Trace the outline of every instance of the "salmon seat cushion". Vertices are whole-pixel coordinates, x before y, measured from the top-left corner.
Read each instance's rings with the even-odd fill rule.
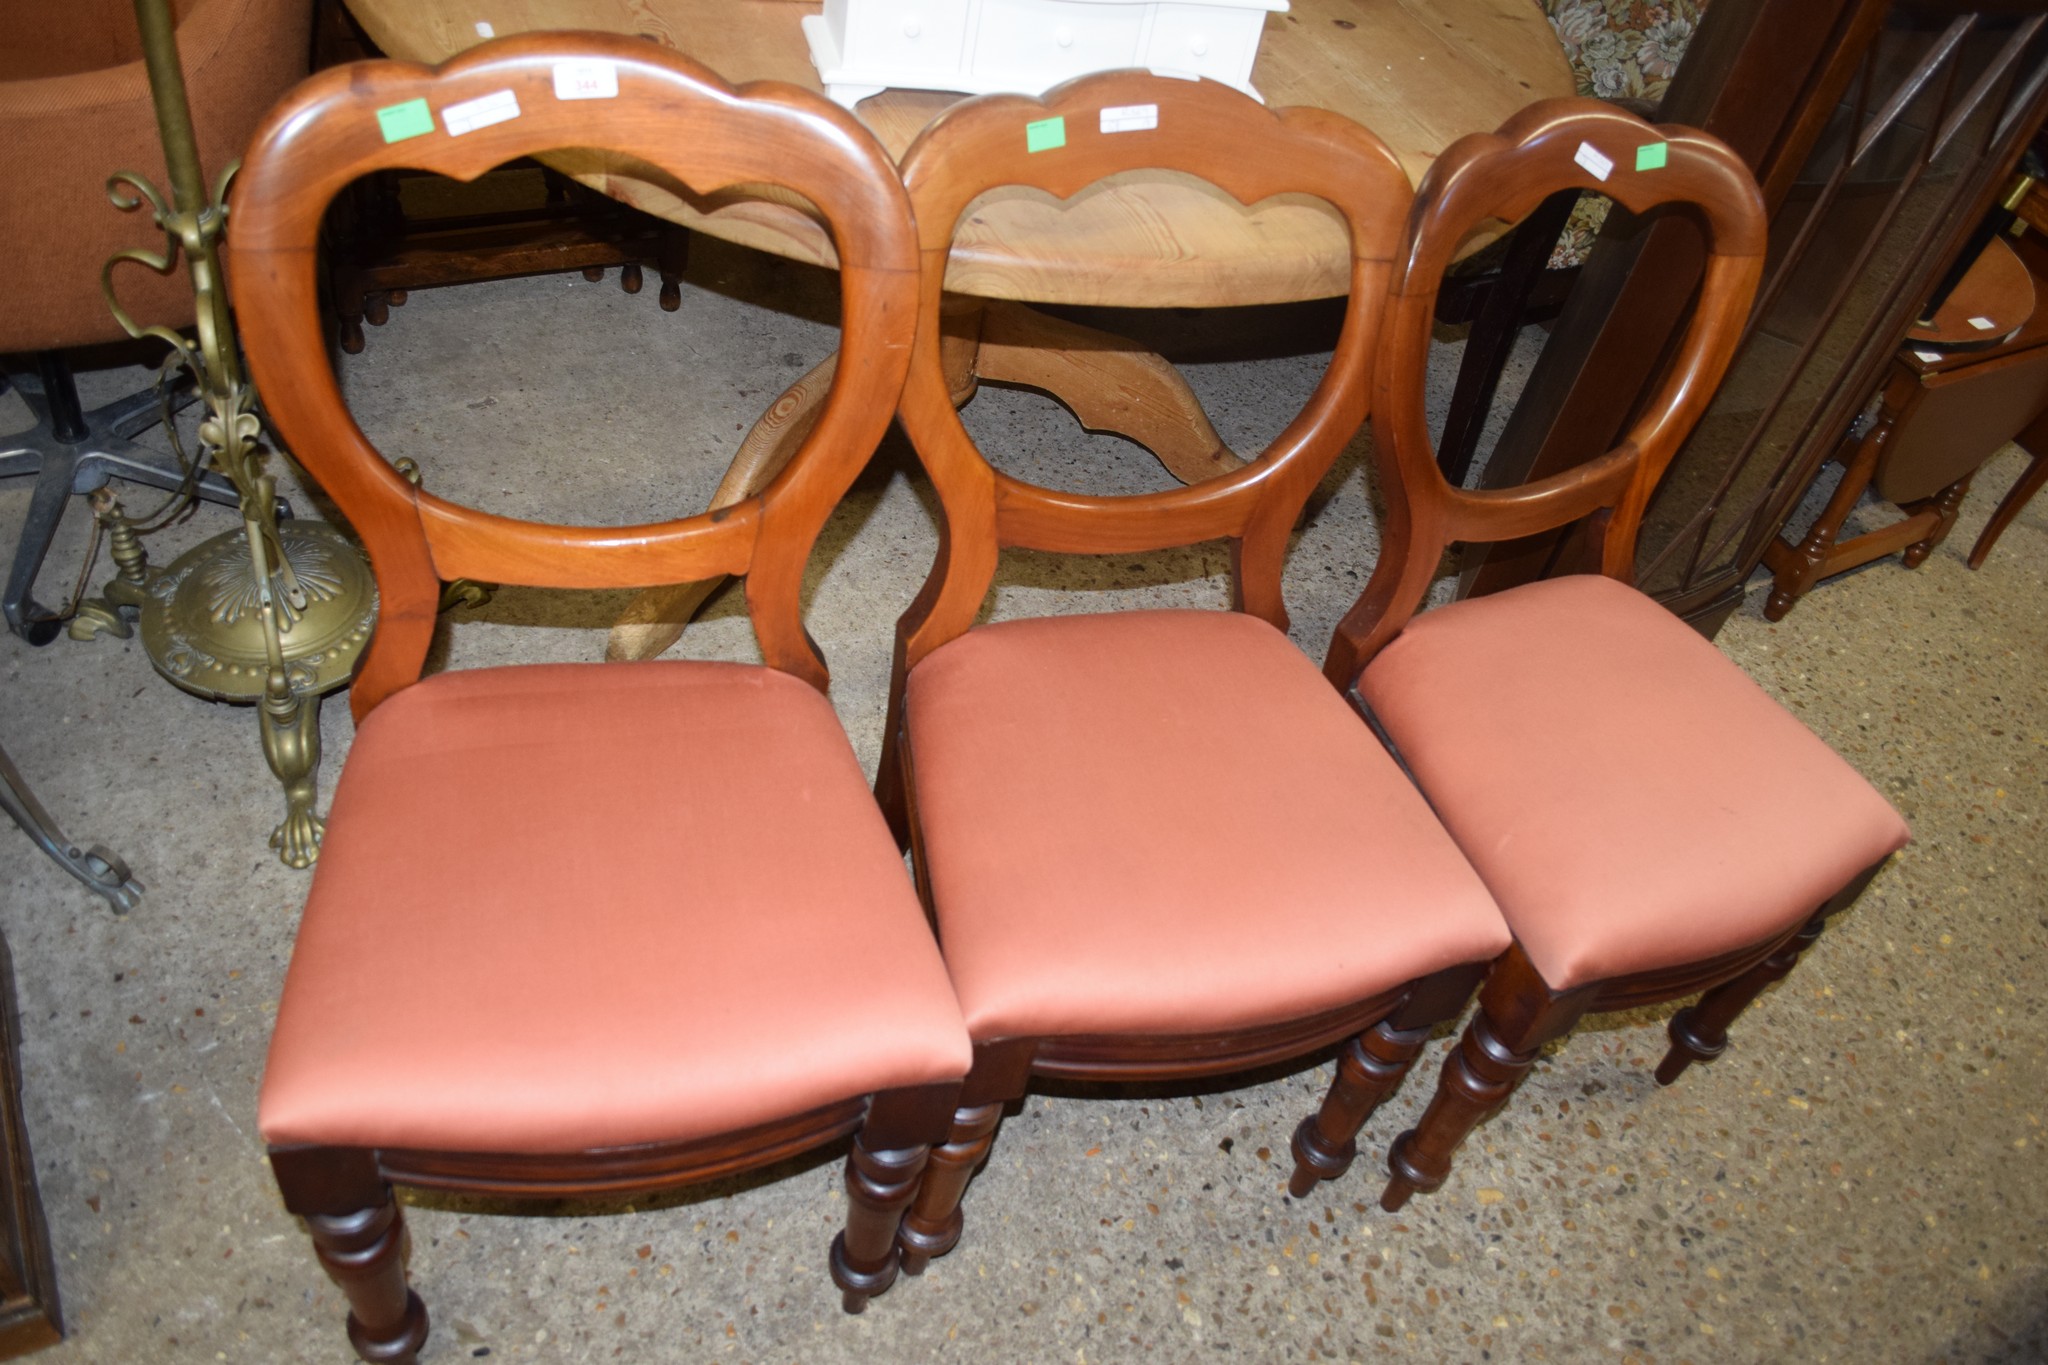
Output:
[[[1510,939],[1491,897],[1405,776],[1308,658],[1272,625],[1241,613],[1214,611],[1132,611],[1011,621],[976,628],[937,649],[910,672],[905,707],[919,828],[940,937],[970,1031],[977,1040],[1100,1034],[1188,1035],[1302,1019],[1363,1001],[1444,967],[1493,959]]]
[[[1902,847],[1910,836],[1904,820],[1869,782],[1704,638],[1641,592],[1603,576],[1577,575],[1533,583],[1422,613],[1367,666],[1357,690],[1492,893],[1543,980],[1556,989],[1728,955],[1793,930],[1860,873]]]
[[[969,1041],[919,901],[832,706],[808,684],[769,668],[699,661],[483,668],[435,676],[395,694],[365,719],[344,767],[284,988],[260,1100],[259,1123],[268,1142],[506,1153],[562,1153],[724,1134],[886,1088],[958,1079],[968,1069]]]

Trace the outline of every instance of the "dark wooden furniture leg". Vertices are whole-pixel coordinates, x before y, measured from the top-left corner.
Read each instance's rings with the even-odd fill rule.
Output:
[[[1517,943],[1494,966],[1480,995],[1479,1009],[1444,1064],[1439,1084],[1418,1126],[1398,1136],[1389,1154],[1390,1178],[1381,1196],[1381,1207],[1390,1213],[1399,1210],[1413,1193],[1437,1190],[1449,1173],[1452,1156],[1473,1128],[1509,1098],[1546,1044],[1570,1031],[1592,1002],[1592,991],[1581,989],[1554,996]]]
[[[1347,1172],[1356,1156],[1356,1136],[1366,1120],[1398,1086],[1435,1027],[1461,1012],[1485,968],[1477,964],[1441,973],[1416,991],[1400,1008],[1345,1044],[1332,1085],[1320,1112],[1304,1119],[1291,1139],[1296,1165],[1288,1190],[1296,1198],[1306,1197],[1320,1181],[1337,1179]]]
[[[1967,563],[1972,570],[1978,569],[2009,525],[2048,482],[2048,454],[2035,454],[2029,466],[1998,506],[1969,554]]]
[[[1762,991],[1791,972],[1804,952],[1819,938],[1828,920],[1857,900],[1880,870],[1882,863],[1865,871],[1817,911],[1805,925],[1748,970],[1706,991],[1696,1003],[1677,1012],[1668,1027],[1672,1046],[1654,1074],[1659,1085],[1669,1085],[1694,1062],[1711,1062],[1725,1050],[1728,1027]]]
[[[373,1365],[413,1365],[427,1338],[430,1324],[422,1301],[408,1286],[404,1264],[405,1224],[388,1181],[382,1176],[373,1153],[353,1149],[309,1148],[271,1151],[271,1163],[288,1211],[302,1216],[322,1266],[342,1290],[350,1306],[346,1331],[360,1359]]]
[[[843,1290],[843,1310],[854,1315],[863,1312],[869,1298],[886,1290],[894,1281],[901,1264],[896,1237],[904,1214],[916,1192],[931,1149],[924,1145],[876,1151],[869,1147],[867,1133],[857,1135],[846,1165],[845,1181],[850,1204],[847,1226],[833,1241],[830,1254],[831,1271],[836,1284]]]
[[[1919,567],[1946,538],[1953,528],[1974,476],[1973,472],[1947,486],[1935,497],[1908,507],[1915,520],[1930,513],[1934,518],[1934,526],[1925,536],[1907,545],[1903,555],[1904,568],[1913,569]]]
[[[919,1276],[932,1258],[946,1254],[957,1244],[964,1225],[960,1204],[969,1181],[990,1152],[1005,1106],[1002,1101],[958,1108],[946,1143],[933,1151],[925,1179],[898,1233],[903,1273]]]
[[[1844,474],[1829,500],[1797,547],[1776,536],[1764,552],[1763,562],[1774,574],[1773,587],[1763,611],[1767,620],[1780,622],[1805,593],[1831,572],[1847,565],[1830,566],[1830,558],[1842,527],[1871,481],[1884,445],[1894,428],[1888,417],[1882,417],[1857,443],[1846,462]]]
[[[1818,939],[1824,927],[1827,911],[1817,915],[1777,951],[1740,976],[1706,992],[1699,1001],[1676,1012],[1667,1029],[1672,1045],[1654,1073],[1659,1085],[1671,1085],[1693,1062],[1713,1062],[1726,1048],[1728,1027],[1765,988],[1789,974],[1806,948]]]

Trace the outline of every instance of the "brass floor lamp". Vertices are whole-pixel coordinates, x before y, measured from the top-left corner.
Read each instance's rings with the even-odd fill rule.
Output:
[[[375,585],[360,551],[325,523],[278,519],[274,476],[265,469],[256,396],[244,370],[221,273],[220,246],[227,219],[225,196],[231,165],[209,193],[202,175],[168,0],[134,0],[170,184],[169,199],[139,173],[119,171],[107,182],[110,199],[125,211],[147,205],[167,238],[163,252],[125,250],[105,263],[101,284],[116,318],[132,337],[159,339],[172,348],[164,368],[187,372],[206,410],[198,428],[199,458],[229,478],[239,495],[242,525],[191,550],[163,569],[153,569],[115,501],[102,497],[96,511],[108,531],[117,572],[100,598],[83,605],[70,628],[75,638],[132,633],[129,617],[138,614],[144,650],[161,676],[198,697],[257,706],[264,756],[284,788],[286,812],[269,841],[287,865],[304,869],[317,858],[323,823],[316,811],[320,699],[348,682],[375,618]],[[119,306],[113,282],[117,265],[129,260],[168,275],[182,255],[196,298],[196,340],[167,327],[140,325]]]

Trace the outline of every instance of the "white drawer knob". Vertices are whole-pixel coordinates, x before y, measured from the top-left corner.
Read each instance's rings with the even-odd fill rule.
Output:
[[[1070,26],[1062,25],[1055,30],[1054,36],[1056,44],[1063,48],[1070,48],[1074,42],[1074,32]]]
[[[921,24],[916,14],[905,17],[902,27],[902,32],[907,38],[916,39],[921,35]]]
[[[1200,57],[1206,55],[1209,49],[1209,45],[1205,35],[1197,33],[1189,37],[1189,48],[1193,55]]]

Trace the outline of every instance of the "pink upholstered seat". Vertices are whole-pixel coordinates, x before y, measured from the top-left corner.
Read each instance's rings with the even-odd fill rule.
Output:
[[[1303,654],[1273,626],[1247,615],[1207,611],[1154,611],[1028,619],[980,627],[942,646],[910,673],[906,711],[920,825],[945,956],[976,1040],[1070,1034],[1192,1034],[1314,1016],[1459,963],[1484,961],[1505,948],[1509,935],[1489,896],[1406,778]]]
[[[805,682],[770,668],[688,662],[473,670],[431,678],[394,696],[365,720],[344,771],[283,996],[261,1099],[260,1124],[269,1143],[504,1152],[563,1152],[718,1135],[867,1093],[959,1078],[969,1065],[968,1041],[942,965],[901,860],[829,703]]]
[[[1906,824],[1870,784],[1697,633],[1638,591],[1597,575],[1547,580],[1423,613],[1367,666],[1358,689],[1487,886],[1546,982],[1555,989],[1714,958],[1789,932],[1861,872],[1906,843]]]

